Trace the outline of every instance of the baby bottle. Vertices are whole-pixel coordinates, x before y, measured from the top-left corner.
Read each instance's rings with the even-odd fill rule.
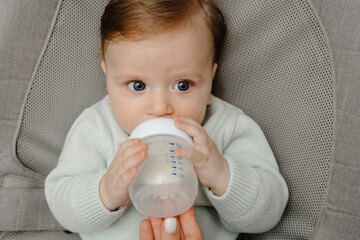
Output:
[[[193,163],[189,160],[175,156],[174,151],[175,147],[184,148],[193,148],[193,141],[191,137],[182,131],[176,128],[172,119],[166,118],[156,118],[145,121],[135,128],[129,138],[139,138],[148,145],[147,156],[144,162],[138,166],[138,174],[130,185],[129,190],[130,197],[133,204],[137,210],[147,216],[158,217],[164,218],[178,215],[188,210],[194,203],[198,190],[198,180],[194,168]]]

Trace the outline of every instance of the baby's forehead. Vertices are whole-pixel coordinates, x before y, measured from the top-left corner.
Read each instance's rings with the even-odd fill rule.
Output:
[[[177,27],[173,29],[168,29],[163,31],[141,34],[143,33],[135,33],[131,35],[124,36],[119,33],[110,38],[107,43],[105,49],[104,55],[106,55],[106,48],[110,45],[121,45],[125,47],[140,46],[144,46],[161,47],[178,38],[181,39],[185,34],[188,38],[192,38],[196,41],[193,43],[197,45],[197,41],[200,39],[202,42],[201,49],[211,52],[215,55],[215,47],[211,33],[209,29],[205,27],[204,28],[205,24],[194,25],[189,23],[188,25],[181,27]],[[191,31],[196,34],[187,34],[190,30]]]

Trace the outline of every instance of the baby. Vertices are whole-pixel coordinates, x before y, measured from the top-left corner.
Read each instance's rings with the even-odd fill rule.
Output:
[[[147,145],[138,139],[128,140],[128,136],[136,126],[148,119],[160,117],[173,118],[176,127],[194,138],[194,149],[176,149],[176,155],[192,161],[201,186],[195,204],[197,220],[205,239],[236,239],[239,232],[256,233],[266,231],[275,226],[280,219],[288,199],[287,185],[279,172],[275,158],[265,137],[258,125],[239,109],[211,95],[212,81],[215,75],[226,29],[221,12],[210,0],[113,0],[107,5],[101,20],[102,60],[101,65],[106,77],[108,96],[82,113],[75,122],[68,133],[57,167],[47,177],[45,186],[46,198],[55,217],[66,228],[74,232],[78,232],[83,239],[138,239],[140,222],[147,217],[138,212],[130,202],[128,187],[137,174],[137,166],[146,159]]]

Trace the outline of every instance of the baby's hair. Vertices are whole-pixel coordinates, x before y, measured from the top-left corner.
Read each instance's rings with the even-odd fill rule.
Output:
[[[204,27],[208,29],[212,39],[214,47],[214,61],[217,62],[219,58],[223,44],[226,31],[226,27],[222,13],[216,5],[210,0],[111,0],[106,7],[101,19],[100,36],[101,34],[101,51],[103,55],[107,45],[113,39],[136,41],[141,40],[151,35],[163,33],[194,23],[199,17],[202,21],[201,24],[205,24]]]

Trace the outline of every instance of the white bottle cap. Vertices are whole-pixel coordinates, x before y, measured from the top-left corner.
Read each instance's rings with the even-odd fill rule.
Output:
[[[173,136],[178,137],[190,144],[190,147],[194,145],[192,137],[180,130],[175,127],[173,119],[167,118],[156,118],[145,121],[137,126],[132,132],[129,137],[130,139],[137,138],[143,139],[159,135],[169,135]]]

